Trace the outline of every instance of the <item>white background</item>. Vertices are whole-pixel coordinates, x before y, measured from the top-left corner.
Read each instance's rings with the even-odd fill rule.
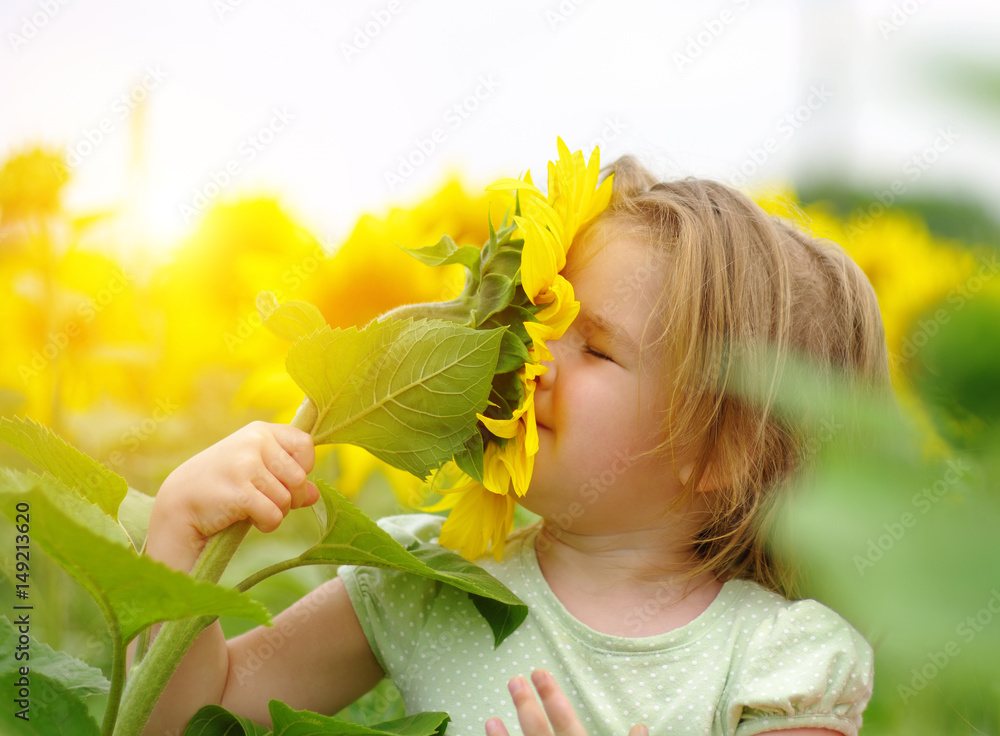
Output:
[[[79,209],[128,204],[140,210],[149,240],[173,243],[197,222],[188,209],[200,193],[218,201],[253,194],[273,194],[307,227],[327,243],[344,236],[361,212],[384,213],[392,204],[412,205],[457,172],[473,187],[532,168],[539,180],[559,134],[574,150],[600,143],[604,161],[632,152],[664,177],[699,175],[717,177],[751,190],[828,174],[872,191],[901,176],[908,162],[949,130],[948,144],[918,178],[906,178],[909,190],[967,191],[997,201],[999,127],[937,80],[944,58],[994,59],[1000,32],[1000,3],[923,0],[716,0],[698,3],[592,0],[473,2],[418,0],[355,2],[312,0],[134,0],[2,0],[0,10],[0,158],[36,143],[78,154],[68,204]],[[292,117],[279,133],[264,133],[277,109]],[[146,98],[141,106],[123,104],[122,95]]]

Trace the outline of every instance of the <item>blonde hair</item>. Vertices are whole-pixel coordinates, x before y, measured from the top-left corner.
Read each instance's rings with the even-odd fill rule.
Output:
[[[743,577],[788,595],[792,584],[787,574],[777,566],[766,545],[775,492],[803,461],[805,437],[802,429],[774,411],[774,396],[752,400],[738,390],[737,367],[758,374],[749,379],[775,382],[785,359],[799,353],[828,374],[841,371],[877,391],[888,390],[888,362],[883,327],[874,291],[863,272],[839,246],[810,236],[785,220],[769,215],[748,197],[721,183],[696,179],[660,182],[628,155],[606,168],[615,175],[611,205],[579,233],[580,238],[639,237],[665,256],[665,277],[653,318],[665,356],[664,379],[668,388],[662,448],[693,461],[693,472],[678,501],[703,497],[706,510],[692,549],[697,562],[690,579],[709,571],[720,581]],[[712,490],[695,495],[701,483],[711,480]]]

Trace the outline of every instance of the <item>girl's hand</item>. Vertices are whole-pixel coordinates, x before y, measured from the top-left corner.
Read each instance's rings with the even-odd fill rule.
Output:
[[[189,569],[210,536],[238,521],[248,519],[264,533],[275,530],[290,510],[315,503],[320,498],[316,486],[305,478],[314,465],[315,453],[311,435],[290,425],[253,422],[183,463],[166,478],[156,497],[151,516],[147,553],[175,567]]]
[[[512,678],[507,684],[517,711],[518,719],[524,736],[553,736],[553,732],[559,736],[587,736],[569,701],[558,686],[551,674],[544,670],[539,669],[532,672],[532,680],[542,701],[540,706],[526,679],[520,676]],[[507,729],[499,718],[491,718],[485,723],[487,736],[509,736]],[[628,736],[648,736],[648,729],[642,723],[632,727]]]

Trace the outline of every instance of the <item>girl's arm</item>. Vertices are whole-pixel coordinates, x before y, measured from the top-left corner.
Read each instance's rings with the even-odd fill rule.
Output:
[[[181,734],[192,715],[205,704],[220,704],[245,717],[269,725],[268,700],[276,697],[293,706],[331,714],[373,687],[384,676],[370,649],[341,582],[335,579],[312,592],[276,618],[274,627],[259,627],[227,643],[218,621],[205,629],[184,657],[156,705],[144,734]],[[172,567],[189,573],[209,537],[239,520],[248,519],[263,532],[276,530],[290,509],[315,504],[319,491],[305,479],[315,460],[311,436],[289,425],[254,422],[182,464],[164,482],[153,505],[145,554]]]

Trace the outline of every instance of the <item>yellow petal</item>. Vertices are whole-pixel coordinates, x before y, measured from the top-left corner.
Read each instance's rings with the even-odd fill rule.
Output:
[[[560,274],[556,274],[549,289],[539,296],[539,301],[544,303],[548,299],[548,305],[536,315],[535,319],[553,329],[552,336],[546,339],[556,339],[562,336],[576,317],[580,307],[579,302],[575,301],[575,296],[571,283]]]
[[[478,484],[459,497],[442,527],[439,539],[442,546],[459,551],[466,559],[474,560],[484,554],[491,544],[495,558],[499,560],[503,553],[507,536],[512,528],[514,505],[513,499],[505,495],[493,494]]]
[[[520,415],[517,412],[511,419],[495,419],[487,417],[481,414],[476,414],[477,417],[490,432],[498,437],[505,438],[511,438],[515,436],[518,420]]]
[[[533,217],[514,217],[522,233],[525,242],[522,250],[521,273],[522,285],[529,299],[534,303],[540,294],[550,288],[556,275],[565,265],[565,256],[561,245],[551,231],[545,228]]]

